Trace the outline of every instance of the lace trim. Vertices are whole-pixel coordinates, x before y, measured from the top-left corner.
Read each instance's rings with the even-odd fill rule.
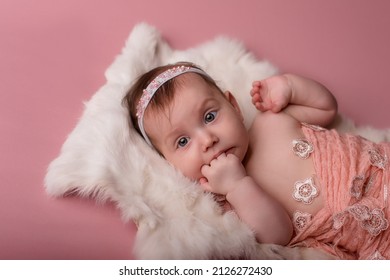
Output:
[[[360,222],[361,227],[369,232],[372,236],[376,236],[382,231],[386,230],[388,227],[388,222],[385,217],[383,211],[379,209],[375,209],[371,210],[365,205],[356,204],[348,208],[348,212],[358,221]]]
[[[369,258],[369,260],[386,260],[385,256],[384,258],[383,256],[380,252],[376,250]]]
[[[370,158],[371,165],[375,166],[383,170],[384,170],[387,165],[388,159],[386,154],[384,155],[382,155],[377,149],[373,149],[368,151]]]
[[[354,206],[348,207],[346,211],[343,211],[334,215],[333,220],[333,228],[337,230],[344,226],[348,214],[350,214],[355,220],[359,222],[359,225],[371,235],[374,237],[378,236],[380,233],[388,228],[388,222],[385,216],[383,211],[377,208],[370,210],[368,206],[361,204],[355,204]]]
[[[373,236],[376,236],[380,234],[380,233],[388,228],[388,222],[385,217],[383,211],[379,209],[373,209],[371,212],[371,217],[372,218],[361,221],[361,226],[366,230]]]
[[[319,192],[315,184],[314,183],[313,177],[309,177],[311,178],[308,178],[303,181],[297,181],[294,186],[294,190],[292,195],[295,201],[302,202],[305,204],[311,204],[314,198],[318,196]]]
[[[351,196],[357,199],[361,199],[361,196],[362,198],[365,187],[365,183],[366,179],[364,175],[358,175],[360,176],[355,176],[352,181],[351,187],[350,188],[350,192]]]
[[[302,159],[307,159],[314,150],[313,146],[308,140],[304,139],[298,139],[292,141],[293,148],[292,148],[295,155]]]
[[[339,213],[338,213],[333,216],[333,227],[335,230],[339,230],[344,224],[347,217],[345,214],[347,213],[344,211]]]
[[[347,211],[358,221],[362,221],[367,220],[371,218],[370,209],[365,205],[356,204],[348,208]]]
[[[312,215],[308,213],[299,211],[295,211],[293,215],[293,225],[296,232],[299,232],[303,230],[308,224],[311,220],[312,219]]]
[[[379,150],[375,148],[368,151],[368,152],[370,156],[370,161],[371,165],[383,170],[384,174],[384,183],[383,188],[384,198],[383,196],[384,202],[384,207],[387,207],[388,203],[388,184],[390,180],[389,177],[389,172],[385,170],[388,164],[388,158],[386,153],[382,154],[378,151]],[[374,172],[375,176],[377,172]]]

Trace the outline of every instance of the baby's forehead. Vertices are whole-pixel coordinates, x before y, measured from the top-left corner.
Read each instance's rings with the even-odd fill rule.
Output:
[[[174,88],[176,89],[177,87],[184,86],[190,86],[194,83],[198,82],[208,84],[207,81],[206,77],[198,73],[189,72],[178,76],[173,79],[175,86]]]
[[[216,101],[220,101],[225,98],[225,97],[221,90],[214,84],[201,75],[196,73],[186,73],[176,77],[166,84],[162,86],[154,96],[149,107],[146,109],[145,116],[151,114],[155,116],[163,115],[170,116],[171,111],[176,107],[188,107],[190,110],[192,106],[199,106],[199,102],[206,98],[211,99],[215,99]]]
[[[201,87],[207,89],[208,94],[212,94],[219,93],[223,95],[223,91],[219,88],[215,81],[210,78],[197,73],[184,73],[186,74],[176,77],[174,82],[175,84],[174,86],[175,94],[181,90],[179,89],[186,88],[197,87],[197,88]]]

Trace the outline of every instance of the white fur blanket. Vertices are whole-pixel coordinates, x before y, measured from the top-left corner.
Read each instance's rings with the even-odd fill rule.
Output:
[[[121,99],[136,77],[155,66],[178,61],[191,61],[201,66],[214,77],[222,89],[228,89],[234,93],[243,111],[248,127],[253,117],[255,111],[250,103],[249,93],[251,82],[275,74],[278,70],[267,61],[259,61],[237,41],[221,37],[193,48],[182,51],[173,49],[167,44],[154,27],[142,23],[134,27],[121,53],[106,71],[106,84],[98,90],[86,104],[83,115],[65,142],[58,157],[51,162],[45,180],[47,193],[54,196],[60,196],[71,193],[94,198],[100,201],[113,201],[121,211],[124,222],[132,220],[137,224],[138,228],[134,250],[135,256],[140,259],[208,259],[213,258],[284,259],[327,258],[322,253],[311,249],[296,248],[292,249],[274,245],[257,244],[250,230],[231,212],[223,214],[211,197],[200,190],[199,186],[183,177],[146,145],[130,126],[126,111],[121,104]],[[390,133],[367,128],[358,132],[376,141],[390,139]],[[342,119],[338,126],[341,130],[354,129],[352,122]]]

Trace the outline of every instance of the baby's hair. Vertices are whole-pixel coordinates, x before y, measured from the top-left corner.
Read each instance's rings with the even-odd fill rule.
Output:
[[[147,72],[139,77],[128,91],[123,99],[123,102],[128,108],[131,121],[134,127],[141,136],[142,134],[138,125],[137,116],[137,106],[145,88],[160,74],[172,68],[180,66],[186,66],[195,68],[199,69],[203,71],[200,67],[189,62],[178,62],[178,63],[161,66],[155,68]],[[156,93],[151,100],[148,106],[152,111],[156,110],[160,110],[166,108],[172,101],[174,97],[175,90],[178,85],[178,76],[169,80],[162,85],[160,87],[156,92]],[[217,88],[222,94],[222,92],[214,80],[207,76],[198,74],[205,82],[211,86]]]

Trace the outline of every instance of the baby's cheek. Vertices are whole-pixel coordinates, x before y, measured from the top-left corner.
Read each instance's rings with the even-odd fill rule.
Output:
[[[183,162],[182,163],[177,165],[176,168],[186,177],[190,179],[195,181],[199,181],[203,176],[200,170],[200,168],[196,168],[196,167],[191,165],[189,161],[183,160]]]

